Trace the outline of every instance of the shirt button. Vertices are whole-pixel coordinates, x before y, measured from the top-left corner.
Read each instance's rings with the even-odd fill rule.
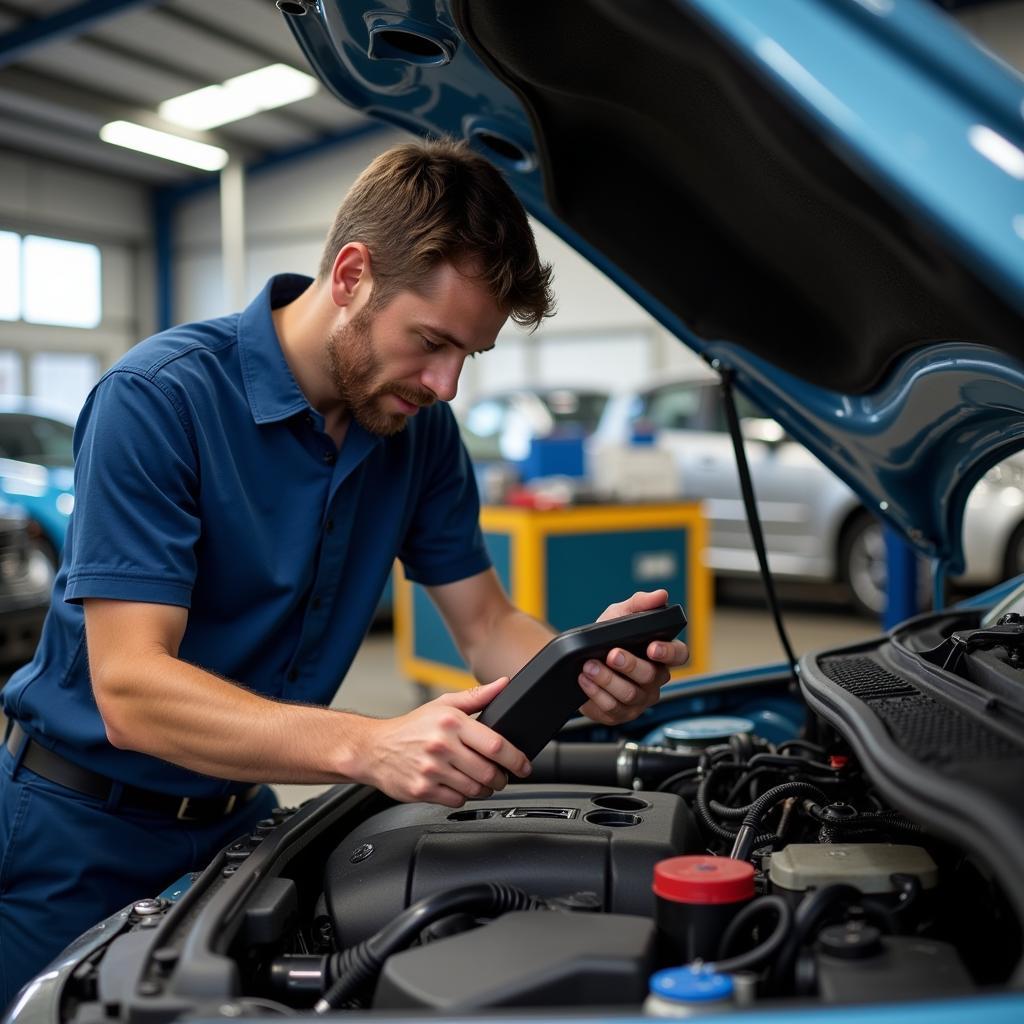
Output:
[[[328,519],[325,525],[325,529],[327,533],[332,533],[334,529],[334,519]]]
[[[312,599],[311,605],[314,610],[316,610],[320,608],[322,604],[322,600],[318,595]]]
[[[294,682],[298,679],[299,675],[299,671],[295,668],[291,668],[287,674],[287,678],[289,682]]]
[[[333,465],[336,460],[336,453],[333,451],[324,452],[323,459],[324,462],[329,465]]]

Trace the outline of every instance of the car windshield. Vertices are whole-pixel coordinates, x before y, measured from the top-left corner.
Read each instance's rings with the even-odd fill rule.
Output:
[[[566,389],[549,392],[541,396],[554,421],[556,433],[559,428],[577,427],[585,433],[591,433],[596,427],[607,401],[607,394],[595,392],[580,392]]]
[[[666,385],[644,394],[634,408],[633,419],[643,419],[656,428],[668,430],[707,430],[719,432],[728,431],[728,426],[724,406],[717,386],[711,383],[681,382]],[[757,419],[766,418],[764,412],[742,394],[735,393],[737,411],[741,419]]]
[[[73,463],[73,429],[70,425],[44,417],[25,414],[7,414],[0,416],[0,457],[50,466],[70,467]]]

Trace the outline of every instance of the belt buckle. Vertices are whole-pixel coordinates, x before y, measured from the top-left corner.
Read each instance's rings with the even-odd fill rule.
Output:
[[[189,813],[189,806],[193,798],[186,797],[181,800],[176,815],[176,819],[180,821],[193,822],[201,820],[200,817]],[[237,801],[237,794],[231,794],[226,799],[225,804],[221,812],[221,816],[228,816],[233,810]]]
[[[191,815],[188,810],[191,798],[186,797],[181,800],[176,816],[176,819],[180,821],[194,821],[198,820],[195,816]]]

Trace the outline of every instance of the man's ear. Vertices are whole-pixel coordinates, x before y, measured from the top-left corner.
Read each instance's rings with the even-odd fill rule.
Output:
[[[338,253],[333,266],[330,281],[331,296],[336,306],[342,308],[357,304],[360,297],[365,303],[372,289],[371,257],[368,249],[364,243],[352,242],[344,245]]]

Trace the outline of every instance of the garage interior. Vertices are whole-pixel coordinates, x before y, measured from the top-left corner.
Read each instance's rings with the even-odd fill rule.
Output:
[[[327,226],[348,185],[375,155],[406,137],[345,107],[306,74],[306,63],[272,0],[0,0],[0,393],[40,399],[76,412],[100,374],[137,341],[173,324],[213,317],[244,307],[274,272],[314,273]],[[479,400],[503,388],[628,387],[698,371],[700,362],[648,314],[539,223],[533,225],[542,256],[554,264],[559,314],[533,335],[506,327],[494,353],[467,366],[454,408],[462,416]],[[720,579],[709,631],[706,668],[722,672],[783,657],[756,582]],[[366,641],[334,705],[382,717],[408,711],[429,692],[397,665],[387,614]],[[878,621],[847,608],[841,583],[788,583],[782,590],[793,646],[807,651],[856,640],[877,631]],[[168,102],[267,68],[281,67],[294,102],[239,115],[211,127],[194,127]],[[1024,20],[1007,5],[961,8],[955,14],[977,38],[1013,65],[1024,68]],[[202,143],[213,169],[202,170],[103,140],[125,122]],[[278,787],[283,804],[298,803],[318,787]],[[44,282],[33,277],[36,265],[50,268]]]

